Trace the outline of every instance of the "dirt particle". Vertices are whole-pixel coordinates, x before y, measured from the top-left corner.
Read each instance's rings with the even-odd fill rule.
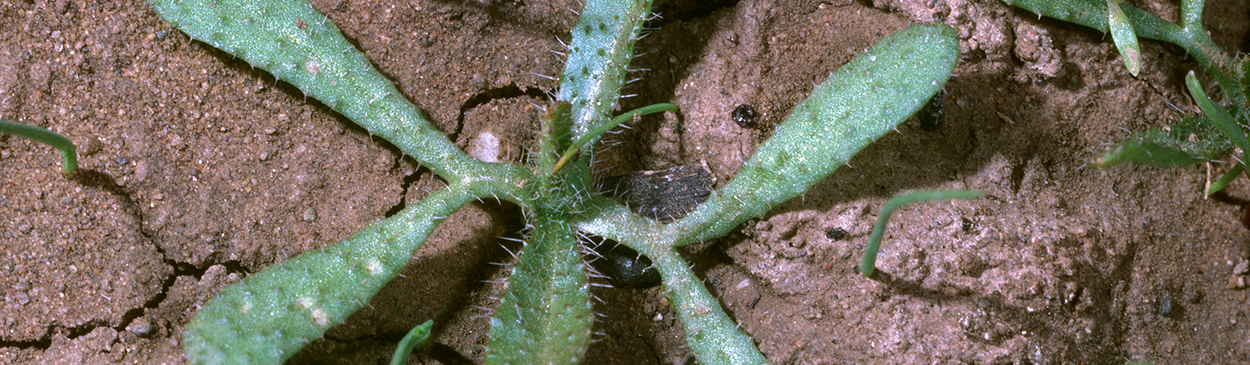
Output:
[[[1237,290],[1246,288],[1245,276],[1235,275],[1231,275],[1228,279],[1226,284],[1224,288],[1227,290]]]
[[[81,156],[90,156],[100,151],[103,147],[103,143],[96,138],[88,138],[85,142],[80,144],[84,147],[79,151]]]
[[[28,294],[21,291],[17,291],[13,296],[13,301],[16,301],[20,305],[25,305],[30,302],[30,298]]]
[[[141,337],[145,337],[152,333],[152,326],[150,322],[144,317],[139,317],[134,320],[130,325],[126,327],[126,330],[136,335]]]

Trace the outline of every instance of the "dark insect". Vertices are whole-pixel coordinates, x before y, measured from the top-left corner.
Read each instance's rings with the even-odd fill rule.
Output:
[[[603,253],[604,259],[595,261],[595,267],[612,281],[617,287],[646,289],[658,285],[661,279],[657,271],[653,266],[650,259],[625,246],[610,242],[602,245],[599,251]]]
[[[849,233],[844,229],[840,227],[829,228],[826,232],[826,237],[832,240],[839,240],[845,237]]]
[[[922,130],[927,131],[936,131],[939,127],[942,121],[942,109],[945,95],[945,91],[941,90],[928,102],[916,116],[920,121]]]
[[[752,128],[756,126],[757,122],[757,113],[752,106],[745,104],[740,104],[731,112],[731,119],[742,128]]]

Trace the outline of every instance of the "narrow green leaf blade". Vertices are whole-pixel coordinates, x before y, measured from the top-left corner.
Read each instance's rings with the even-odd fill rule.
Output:
[[[408,262],[411,255],[443,219],[462,205],[479,197],[504,192],[489,184],[469,186],[454,185],[432,194],[419,203],[406,208],[396,215],[373,224],[349,238],[324,249],[307,252],[253,274],[217,294],[197,312],[184,333],[184,347],[191,364],[280,364],[303,347],[365,305]]]
[[[1127,16],[1121,8],[1120,4],[1123,0],[1107,0],[1108,16],[1108,21],[1113,40],[1122,56],[1125,64],[1131,75],[1136,76],[1139,74],[1141,67],[1141,56],[1140,49],[1134,29]]]
[[[415,351],[418,352],[424,350],[428,344],[430,338],[430,334],[433,324],[433,320],[428,320],[410,330],[398,344],[395,352],[390,363],[392,365],[406,365],[409,355]]]
[[[982,192],[971,190],[948,190],[946,191],[924,191],[910,193],[894,197],[885,203],[879,213],[878,219],[872,231],[861,262],[860,273],[871,278],[875,271],[875,261],[890,217],[895,209],[904,205],[928,201],[958,199],[975,199],[983,196]]]
[[[1188,115],[1178,122],[1165,128],[1152,128],[1144,132],[1133,135],[1091,160],[1091,164],[1096,167],[1105,168],[1128,162],[1159,167],[1185,166],[1217,159],[1227,154],[1233,146],[1214,124],[1207,121],[1204,115]]]
[[[884,39],[836,71],[803,102],[796,106],[770,139],[760,146],[729,184],[723,187],[694,212],[670,227],[688,239],[685,244],[721,236],[748,219],[760,216],[777,205],[805,191],[848,161],[865,146],[892,130],[917,111],[945,85],[958,58],[959,48],[955,29],[940,25],[913,25]]]
[[[1228,171],[1218,179],[1209,183],[1204,194],[1207,198],[1223,189],[1237,177],[1241,175],[1245,170],[1244,164],[1238,163],[1234,168]]]
[[[1196,78],[1194,72],[1190,71],[1186,77],[1186,86],[1194,100],[1209,121],[1213,123],[1232,143],[1243,151],[1243,155],[1250,154],[1250,139],[1248,139],[1240,124],[1236,123],[1233,118],[1225,108],[1215,103],[1208,97]]]
[[[468,156],[428,123],[414,105],[407,101],[388,79],[375,69],[367,58],[346,40],[335,25],[304,0],[151,0],[150,4],[163,18],[188,35],[245,60],[253,66],[262,68],[324,103],[374,134],[387,140],[428,168],[453,183],[506,167],[490,166]]]
[[[0,119],[0,133],[16,135],[34,140],[48,145],[61,151],[62,157],[62,173],[67,176],[72,176],[77,170],[77,159],[76,146],[67,138],[55,132],[39,127]]]

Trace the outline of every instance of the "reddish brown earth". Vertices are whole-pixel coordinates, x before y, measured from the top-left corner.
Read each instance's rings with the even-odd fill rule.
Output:
[[[1228,162],[1171,169],[1124,166],[1098,171],[1085,165],[1089,157],[1132,132],[1167,124],[1193,108],[1181,81],[1197,65],[1177,47],[1146,40],[1142,75],[1129,76],[1107,36],[988,0],[784,2],[660,1],[650,35],[639,43],[638,82],[626,89],[625,109],[662,101],[681,105],[683,117],[647,118],[603,151],[605,175],[686,165],[704,165],[722,185],[777,122],[825,75],[877,40],[913,22],[939,21],[959,28],[963,57],[946,89],[944,119],[934,132],[910,120],[804,195],[724,238],[689,249],[687,258],[772,362],[781,364],[902,363],[1122,363],[1132,358],[1157,363],[1250,363],[1247,289],[1236,289],[1234,267],[1250,258],[1250,232],[1240,222],[1250,195],[1250,183],[1241,178],[1216,200],[1201,197],[1207,174],[1221,174]],[[63,179],[54,150],[14,136],[0,140],[0,363],[179,364],[182,326],[222,286],[299,252],[332,244],[422,196],[439,183],[392,147],[273,77],[173,30],[142,2],[0,1],[0,117],[57,130],[79,143],[84,180]],[[502,138],[507,152],[519,159],[535,140],[537,110],[556,83],[533,74],[555,75],[562,67],[558,40],[575,21],[577,1],[341,1],[315,2],[441,129],[466,146],[487,130]],[[510,260],[496,236],[515,236],[522,224],[516,207],[491,202],[469,205],[442,225],[408,268],[364,310],[295,358],[298,363],[374,364],[384,361],[407,328],[435,318],[434,347],[413,363],[474,363],[481,357],[496,285],[484,283],[505,274],[491,263]],[[654,289],[598,289],[600,320],[588,364],[689,364],[679,324]],[[982,189],[987,199],[907,206],[895,214],[878,266],[895,277],[886,283],[866,279],[853,271],[880,206],[888,197],[911,189]],[[1215,41],[1231,52],[1247,50],[1250,10],[1247,0],[1222,0],[1207,5],[1205,21]],[[760,128],[744,129],[728,115],[740,103],[760,112]],[[1136,5],[1174,20],[1175,4],[1134,1]],[[838,240],[826,236],[835,227],[848,233]]]

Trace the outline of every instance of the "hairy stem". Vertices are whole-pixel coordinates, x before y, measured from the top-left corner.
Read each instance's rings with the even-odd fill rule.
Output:
[[[534,230],[524,246],[509,278],[507,290],[500,301],[499,307],[491,320],[490,340],[485,360],[485,364],[577,364],[583,356],[589,343],[593,318],[589,296],[589,289],[580,251],[571,226],[562,220],[548,215],[536,219]]]

